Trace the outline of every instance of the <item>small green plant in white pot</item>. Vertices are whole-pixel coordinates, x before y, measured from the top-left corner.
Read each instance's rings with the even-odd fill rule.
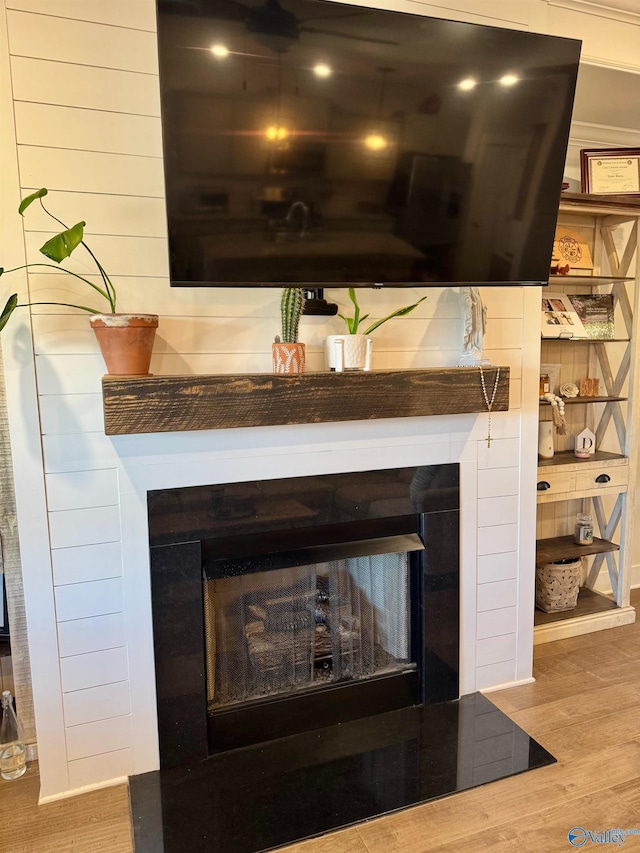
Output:
[[[423,297],[411,305],[398,309],[385,317],[375,321],[360,332],[360,326],[369,318],[370,314],[361,315],[361,311],[354,288],[349,288],[349,297],[354,307],[353,316],[348,317],[343,314],[337,313],[347,326],[348,334],[326,336],[326,353],[327,367],[331,370],[339,371],[346,370],[363,370],[367,371],[371,369],[372,340],[369,336],[384,323],[396,317],[402,317],[410,313],[422,302],[428,297]]]
[[[100,277],[100,282],[96,283],[72,270],[46,262],[31,263],[8,270],[0,267],[0,276],[26,269],[51,268],[80,280],[101,297],[103,304],[97,307],[57,301],[45,301],[19,303],[17,294],[12,294],[8,299],[0,315],[0,333],[4,328],[17,308],[35,305],[59,305],[90,313],[90,324],[94,331],[109,373],[113,375],[147,375],[155,333],[158,323],[158,316],[146,314],[124,314],[116,312],[116,290],[109,276],[84,239],[84,228],[87,222],[81,221],[69,228],[45,207],[43,199],[48,193],[47,188],[42,188],[22,199],[18,211],[21,216],[36,200],[48,216],[65,229],[45,242],[40,251],[43,256],[58,265],[68,258],[80,245],[88,253]]]

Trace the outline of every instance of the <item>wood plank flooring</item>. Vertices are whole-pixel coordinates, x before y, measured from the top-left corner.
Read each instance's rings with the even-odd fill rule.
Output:
[[[347,830],[288,847],[282,853],[459,853],[566,853],[572,849],[566,835],[574,825],[588,830],[640,829],[640,622],[631,625],[535,647],[535,683],[489,695],[492,701],[557,757],[560,763],[368,822]],[[38,771],[32,766],[20,782],[0,783],[0,853],[133,853],[127,789],[123,785],[37,807]],[[640,850],[640,836],[628,836],[620,849],[606,844],[609,849]],[[632,604],[640,608],[640,589],[632,594]]]

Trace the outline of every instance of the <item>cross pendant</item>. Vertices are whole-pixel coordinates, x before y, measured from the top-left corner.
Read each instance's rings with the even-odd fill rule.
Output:
[[[489,434],[486,439],[487,443],[487,447],[490,448],[492,439],[490,435],[491,434]]]

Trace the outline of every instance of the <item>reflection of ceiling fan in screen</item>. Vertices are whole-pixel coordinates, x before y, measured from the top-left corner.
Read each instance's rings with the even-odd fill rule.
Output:
[[[291,12],[281,6],[279,0],[264,0],[263,4],[258,6],[246,6],[238,0],[159,0],[159,11],[171,14],[188,15],[242,22],[248,32],[252,34],[260,44],[275,52],[282,53],[298,40],[301,33],[311,33],[363,42],[385,45],[397,46],[397,42],[336,31],[308,25],[312,21],[328,22],[365,15],[366,11],[349,12],[332,17],[326,16],[319,18],[299,19]]]

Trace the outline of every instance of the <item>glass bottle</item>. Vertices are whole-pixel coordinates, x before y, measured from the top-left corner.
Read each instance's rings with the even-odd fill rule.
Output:
[[[593,541],[593,522],[591,514],[581,513],[577,513],[574,535],[574,540],[576,544],[585,545],[590,545]]]
[[[0,723],[0,776],[8,781],[20,778],[26,771],[26,753],[24,739],[21,726],[13,706],[13,698],[10,691],[6,690],[2,694],[0,702],[2,717]]]

